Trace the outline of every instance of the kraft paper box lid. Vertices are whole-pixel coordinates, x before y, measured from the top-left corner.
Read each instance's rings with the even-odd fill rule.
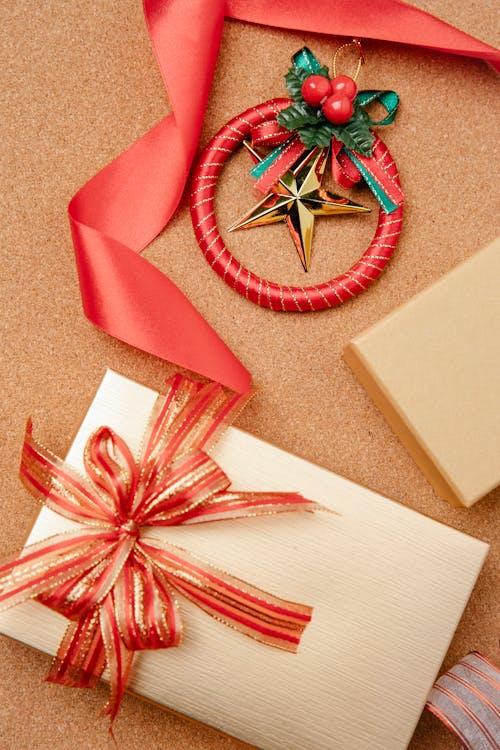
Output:
[[[402,750],[407,746],[487,553],[488,545],[443,525],[319,467],[272,446],[236,428],[229,428],[211,453],[231,479],[235,490],[296,490],[341,514],[301,513],[174,528],[155,528],[155,536],[166,538],[239,577],[280,596],[314,606],[313,619],[308,626],[296,655],[267,647],[222,625],[182,598],[180,604],[185,636],[180,648],[136,653],[129,688],[146,698],[266,750]],[[67,461],[82,471],[82,452],[88,436],[102,424],[114,428],[136,452],[157,393],[108,370],[70,450]],[[33,600],[0,614],[0,632],[54,655],[68,622],[63,617]],[[72,527],[71,523],[43,508],[28,540],[33,542]],[[115,731],[121,732],[119,716]]]
[[[492,242],[407,303],[352,340],[344,350],[344,358],[440,496],[455,505],[470,506],[500,484],[500,238]]]

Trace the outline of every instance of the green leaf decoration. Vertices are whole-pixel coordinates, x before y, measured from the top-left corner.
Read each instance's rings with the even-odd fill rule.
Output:
[[[290,131],[297,133],[306,148],[321,147],[328,147],[333,136],[350,150],[365,156],[371,156],[373,151],[374,136],[369,126],[389,124],[394,119],[399,99],[395,92],[372,90],[359,92],[354,104],[354,110],[351,118],[346,124],[334,125],[325,118],[320,107],[312,107],[303,100],[301,88],[304,82],[310,75],[320,75],[330,78],[327,66],[320,66],[316,56],[305,46],[293,56],[293,65],[285,76],[286,86],[295,103],[280,112],[277,118],[279,124]],[[386,117],[378,122],[374,121],[365,107],[374,102],[380,102],[388,113]]]
[[[371,119],[364,109],[356,102],[355,105],[353,115],[349,121],[343,125],[339,125],[335,126],[335,137],[346,145],[350,149],[364,156],[371,156],[374,142],[374,136],[370,130]]]
[[[297,102],[303,102],[301,91],[302,85],[306,78],[310,76],[309,72],[301,68],[291,67],[285,76],[285,83],[291,97]]]
[[[292,132],[305,125],[315,125],[318,121],[318,111],[303,102],[295,102],[287,108],[281,111],[277,118],[278,123]]]
[[[287,89],[289,92],[291,97],[297,102],[303,102],[301,90],[304,81],[311,75],[310,71],[303,68],[294,66],[290,68],[285,77],[285,81]],[[322,75],[329,78],[328,68],[325,66],[321,66],[318,71],[317,75]]]
[[[373,148],[374,136],[365,122],[360,119],[353,118],[338,130],[340,131],[334,135],[344,143],[347,148],[360,154],[366,156],[371,156]]]
[[[327,66],[320,66],[320,67],[318,70],[317,75],[319,75],[329,78],[329,70]]]
[[[369,121],[361,107],[355,107],[352,118],[346,123],[342,125],[335,125],[331,123],[320,113],[315,120],[304,120],[298,125],[298,119],[294,123],[293,129],[298,133],[303,144],[308,148],[313,148],[314,146],[325,147],[329,146],[332,136],[344,143],[347,148],[362,155],[371,156],[373,147],[374,137],[370,130]],[[278,118],[279,123],[290,129],[285,123]],[[293,104],[289,109],[295,108]]]
[[[369,114],[363,106],[362,107],[356,99],[354,102],[354,107],[353,118],[358,118],[362,120],[369,126],[373,124],[373,121]]]
[[[322,121],[318,121],[315,125],[305,125],[298,128],[297,129],[300,139],[305,146],[309,149],[317,146],[325,148],[329,146],[336,127],[324,119]]]

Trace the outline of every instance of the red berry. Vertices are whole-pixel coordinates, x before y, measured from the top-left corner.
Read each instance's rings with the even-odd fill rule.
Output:
[[[320,75],[310,75],[304,82],[301,89],[302,95],[306,103],[316,107],[320,106],[323,102],[331,93],[331,84],[328,78]]]
[[[331,86],[333,94],[342,94],[346,96],[351,100],[355,99],[357,92],[357,86],[355,82],[351,77],[343,75],[335,77],[332,81]]]
[[[335,124],[342,124],[348,121],[351,117],[353,113],[353,103],[348,97],[342,94],[333,94],[323,103],[323,113],[327,120]]]

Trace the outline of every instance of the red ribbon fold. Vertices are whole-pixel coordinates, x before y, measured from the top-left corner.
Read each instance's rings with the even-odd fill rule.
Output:
[[[265,194],[284,176],[307,150],[297,134],[291,137],[288,130],[286,136],[282,133],[281,140],[281,144],[287,143],[283,149],[270,165],[257,180],[255,184],[255,188]],[[280,143],[278,134],[280,130],[279,124],[276,128],[275,139]],[[256,139],[252,139],[254,145],[257,145]]]
[[[181,594],[222,623],[265,644],[294,652],[311,617],[312,608],[278,598],[238,579],[174,545],[154,538],[152,528],[318,509],[318,505],[296,493],[231,492],[229,478],[207,453],[249,397],[228,394],[216,382],[204,386],[178,374],[168,381],[166,394],[157,399],[144,437],[140,457],[135,459],[125,442],[108,427],[101,427],[88,440],[84,454],[86,477],[79,474],[36,441],[28,422],[21,463],[21,478],[28,491],[50,509],[79,525],[75,530],[53,536],[0,563],[0,610],[34,598],[71,620],[47,679],[71,687],[95,687],[107,666],[109,670],[111,696],[105,710],[113,723],[126,688],[135,651],[179,646],[183,631],[175,594]]]
[[[168,223],[180,200],[196,148],[217,56],[224,16],[254,23],[318,33],[379,39],[423,46],[431,49],[485,59],[500,70],[500,52],[423,11],[397,0],[337,0],[331,4],[314,0],[300,0],[270,4],[263,0],[144,0],[144,10],[152,43],[172,106],[172,112],[100,172],[75,195],[69,205],[69,216],[74,244],[84,311],[90,321],[112,335],[136,347],[212,378],[239,392],[248,391],[251,377],[248,372],[176,286],[139,254]]]

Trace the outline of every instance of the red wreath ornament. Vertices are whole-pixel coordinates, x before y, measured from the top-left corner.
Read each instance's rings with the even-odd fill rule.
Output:
[[[402,226],[403,196],[396,164],[384,142],[371,132],[370,125],[388,125],[394,118],[399,99],[393,91],[358,91],[353,81],[346,76],[335,77],[330,81],[310,50],[303,48],[293,58],[294,66],[286,77],[287,85],[295,99],[276,98],[247,109],[223,126],[205,148],[194,170],[191,195],[191,215],[196,238],[205,257],[212,267],[227,284],[250,301],[273,310],[303,312],[320,310],[337,306],[366,290],[381,274],[394,252]],[[218,228],[214,201],[218,179],[223,167],[234,152],[247,139],[255,146],[278,147],[259,164],[258,172],[252,171],[258,178],[257,187],[264,192],[275,183],[309,150],[316,148],[330,148],[334,180],[342,187],[347,189],[363,178],[381,204],[375,235],[361,257],[345,272],[317,285],[289,286],[262,278],[241,264],[225,245]],[[345,86],[346,79],[352,83],[353,103],[349,102],[347,120],[343,123],[330,121],[326,105],[346,95],[335,92],[335,86]],[[315,108],[309,105],[302,95],[312,80],[321,78],[334,92]],[[387,118],[379,122],[372,121],[363,106],[379,100],[388,110]],[[293,129],[292,125],[312,117],[313,127]],[[359,150],[352,148],[353,142]]]

